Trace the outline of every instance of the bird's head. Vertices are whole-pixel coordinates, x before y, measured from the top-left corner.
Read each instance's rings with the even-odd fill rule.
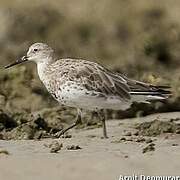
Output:
[[[53,59],[54,50],[46,44],[44,43],[35,43],[31,45],[28,50],[26,55],[21,58],[18,60],[17,60],[13,63],[6,66],[4,67],[7,68],[8,68],[21,63],[28,61],[34,61],[36,63],[42,63],[50,61]]]

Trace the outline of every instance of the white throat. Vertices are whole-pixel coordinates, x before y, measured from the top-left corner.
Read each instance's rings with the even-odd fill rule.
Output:
[[[50,64],[49,61],[43,60],[45,61],[41,61],[37,62],[37,69],[39,77],[41,81],[44,81],[45,79],[47,68],[49,65]]]

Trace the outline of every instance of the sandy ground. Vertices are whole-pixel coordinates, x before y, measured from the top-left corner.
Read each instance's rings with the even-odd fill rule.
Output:
[[[147,146],[147,142],[137,142],[133,141],[119,142],[118,141],[126,131],[136,131],[131,127],[134,123],[153,120],[158,117],[161,120],[168,120],[173,117],[174,118],[180,117],[180,113],[167,113],[163,114],[158,114],[149,116],[142,118],[138,118],[122,120],[113,120],[107,121],[107,126],[109,139],[101,139],[102,132],[101,128],[86,130],[77,130],[77,129],[70,131],[72,138],[62,138],[57,141],[63,143],[63,148],[57,153],[50,153],[50,149],[46,146],[55,140],[50,139],[46,139],[38,141],[30,140],[8,141],[0,140],[0,149],[5,149],[11,154],[7,155],[0,153],[0,180],[29,180],[33,179],[44,180],[53,180],[57,179],[66,180],[90,180],[94,179],[99,180],[118,180],[120,175],[131,175],[135,174],[140,175],[140,174],[147,175],[180,175],[180,135],[175,134],[161,135],[151,139],[155,139],[155,151],[144,153],[142,153],[143,148]],[[75,150],[67,150],[66,145],[78,145],[83,149]]]

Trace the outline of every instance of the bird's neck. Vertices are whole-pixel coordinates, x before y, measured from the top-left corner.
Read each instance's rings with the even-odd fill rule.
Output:
[[[53,62],[54,61],[49,61],[43,60],[45,61],[39,62],[37,64],[37,69],[40,80],[43,81],[46,79],[46,75],[49,68],[48,68]]]

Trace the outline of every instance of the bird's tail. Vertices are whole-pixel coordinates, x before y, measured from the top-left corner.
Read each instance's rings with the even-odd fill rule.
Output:
[[[145,89],[142,90],[138,89],[140,90],[135,89],[137,90],[132,90],[130,93],[135,100],[138,101],[147,101],[147,102],[151,101],[160,100],[164,100],[168,98],[172,95],[172,91],[171,93],[170,88],[172,87],[168,86],[159,86],[149,85],[149,87],[146,91]]]

